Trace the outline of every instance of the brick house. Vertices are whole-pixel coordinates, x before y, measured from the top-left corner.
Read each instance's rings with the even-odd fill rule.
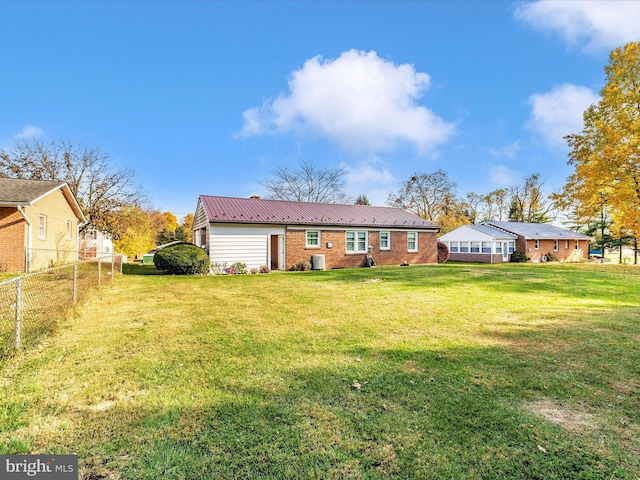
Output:
[[[428,264],[437,262],[437,240],[438,226],[400,208],[315,203],[247,198],[236,198],[200,195],[193,224],[193,242],[207,251],[213,265],[223,266],[238,262],[246,263],[248,268],[257,268],[266,265],[273,269],[286,270],[300,260],[312,261],[319,257],[323,260],[324,268],[345,268],[365,266],[368,250],[378,265]]]
[[[439,240],[446,243],[450,251],[450,260],[485,262],[497,263],[509,260],[512,252],[522,252],[533,262],[545,262],[549,253],[561,262],[570,261],[580,261],[588,258],[591,237],[563,228],[547,224],[512,222],[488,221],[478,225],[465,225],[442,236]]]
[[[77,260],[79,225],[87,221],[68,186],[65,182],[0,178],[0,270],[15,272],[27,272],[66,262]]]

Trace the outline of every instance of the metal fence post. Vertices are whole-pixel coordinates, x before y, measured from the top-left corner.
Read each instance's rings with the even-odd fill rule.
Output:
[[[111,279],[113,280],[115,273],[115,254],[112,250],[111,267]]]
[[[15,325],[15,348],[17,351],[20,347],[21,341],[21,327],[22,305],[22,277],[18,277],[16,284],[16,302]]]
[[[97,286],[100,287],[101,285],[101,260],[99,257],[97,261],[98,265],[98,279]]]
[[[77,302],[77,263],[74,263],[73,266],[73,304],[75,305]]]

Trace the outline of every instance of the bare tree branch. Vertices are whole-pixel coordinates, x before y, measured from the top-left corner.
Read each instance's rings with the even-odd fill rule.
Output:
[[[344,177],[346,173],[343,168],[329,167],[325,169],[318,169],[311,161],[302,161],[296,170],[289,167],[277,167],[272,174],[272,179],[261,184],[267,190],[269,198],[305,202],[328,203],[351,203],[352,199],[344,190]]]
[[[65,141],[53,141],[47,144],[38,139],[29,141],[20,141],[9,150],[0,152],[0,175],[15,178],[61,181],[67,182],[88,221],[82,228],[93,227],[117,235],[117,223],[114,218],[123,207],[140,205],[145,198],[139,187],[134,184],[134,171],[127,167],[116,168],[108,155],[97,148],[81,144],[76,146]]]

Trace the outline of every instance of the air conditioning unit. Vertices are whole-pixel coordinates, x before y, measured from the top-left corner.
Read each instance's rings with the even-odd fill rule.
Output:
[[[316,254],[311,256],[311,260],[312,270],[325,270],[325,255],[320,254]]]

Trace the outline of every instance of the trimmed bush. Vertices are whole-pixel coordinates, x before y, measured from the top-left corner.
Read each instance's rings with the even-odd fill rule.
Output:
[[[187,243],[179,243],[164,248],[158,251],[154,256],[154,265],[159,269],[169,274],[182,275],[205,274],[209,272],[210,262],[208,255],[203,249],[195,245]]]
[[[519,263],[525,263],[530,260],[529,259],[526,254],[517,251],[513,253],[512,252],[510,261],[512,262]]]
[[[438,241],[437,244],[437,263],[445,263],[449,260],[450,252],[448,246],[443,242]]]

